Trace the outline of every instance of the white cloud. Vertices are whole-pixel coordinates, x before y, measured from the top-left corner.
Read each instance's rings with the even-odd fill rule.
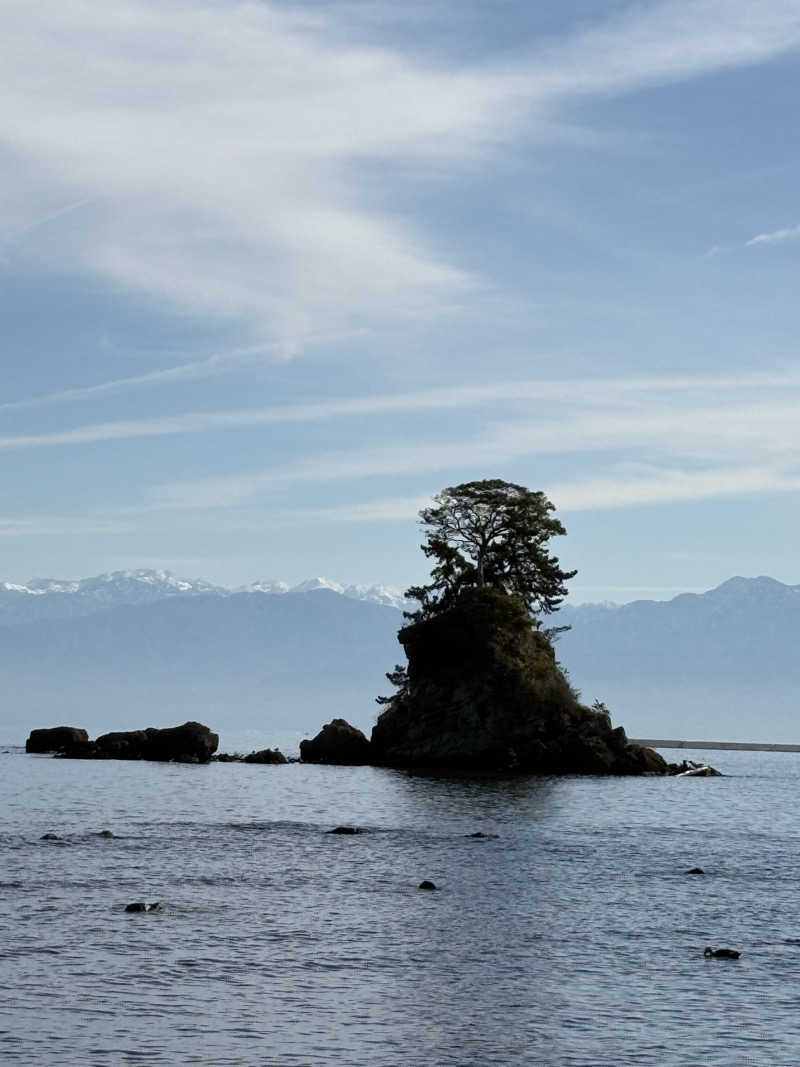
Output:
[[[192,314],[222,316],[247,324],[291,354],[317,331],[350,329],[432,311],[474,296],[479,282],[455,262],[455,254],[390,205],[398,170],[413,162],[414,181],[483,164],[498,147],[522,135],[552,137],[555,126],[569,125],[563,106],[585,94],[630,92],[642,87],[769,58],[800,45],[800,9],[789,1],[696,0],[652,4],[502,65],[458,66],[444,56],[423,59],[406,49],[346,42],[350,7],[333,3],[309,12],[299,5],[211,0],[104,0],[0,0],[0,140],[8,160],[24,166],[3,168],[0,231],[12,262],[96,275]],[[364,162],[381,164],[387,174],[382,197],[362,183]]]
[[[763,244],[771,244],[800,239],[800,225],[793,227],[759,234],[752,238],[746,242],[746,247],[755,246]]]
[[[647,504],[736,496],[770,492],[797,492],[800,488],[800,475],[775,469],[751,467],[697,471],[654,469],[649,476],[630,479],[619,477],[598,478],[555,485],[547,492],[560,511],[567,512],[621,508]]]
[[[652,469],[649,474],[631,478],[621,473],[554,484],[543,487],[560,514],[613,509],[696,500],[770,493],[796,493],[800,488],[800,475],[769,468],[737,467],[729,469],[715,469],[699,471]],[[431,496],[399,497],[378,498],[330,507],[269,511],[270,521],[384,522],[413,521],[430,502]],[[676,587],[675,592],[687,591]]]
[[[800,425],[796,416],[797,407],[785,395],[731,406],[700,399],[688,410],[678,410],[658,399],[608,411],[575,405],[558,407],[487,428],[467,439],[427,442],[399,440],[374,447],[323,453],[267,470],[160,485],[153,490],[149,510],[214,510],[258,504],[266,495],[312,484],[363,483],[369,480],[413,476],[418,480],[440,472],[469,473],[470,478],[494,476],[513,462],[527,460],[538,463],[543,457],[589,455],[594,469],[614,471],[611,480],[618,489],[609,496],[609,480],[563,487],[570,507],[597,506],[620,506],[649,499],[680,499],[795,486],[795,470],[800,468]],[[620,478],[620,455],[641,463],[646,456],[652,470],[646,477],[630,478],[626,468]]]
[[[88,444],[98,442],[233,430],[261,425],[489,408],[501,404],[547,404],[547,410],[537,409],[537,419],[543,423],[541,448],[554,440],[550,425],[563,419],[563,409],[596,411],[591,423],[576,415],[573,442],[592,446],[594,433],[610,441],[616,434],[629,438],[633,424],[620,415],[647,402],[651,405],[640,432],[662,434],[692,415],[693,396],[703,398],[697,422],[711,434],[727,433],[743,440],[759,409],[752,402],[743,410],[747,418],[740,424],[741,411],[727,408],[731,394],[740,393],[752,398],[757,391],[777,394],[775,403],[767,405],[762,421],[771,422],[793,416],[794,408],[785,409],[786,392],[800,388],[800,374],[763,372],[745,375],[614,379],[521,380],[446,387],[400,393],[335,398],[301,404],[178,414],[138,420],[122,420],[84,425],[60,431],[0,436],[0,451]],[[210,362],[235,358],[230,353],[166,371],[59,394],[3,405],[12,409],[66,397],[82,396],[172,373],[187,377]],[[708,423],[708,410],[714,407],[714,423]],[[564,445],[560,434],[555,439],[560,450]],[[531,430],[524,428],[522,432],[528,438]]]
[[[533,70],[541,92],[558,97],[601,92],[622,93],[665,82],[686,79],[707,72],[757,63],[800,47],[800,10],[794,0],[771,0],[755,5],[748,0],[673,0],[663,3],[635,5],[607,24],[587,29],[571,40],[553,44],[549,61]]]

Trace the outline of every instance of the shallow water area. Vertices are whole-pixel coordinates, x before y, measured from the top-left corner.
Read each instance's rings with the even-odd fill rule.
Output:
[[[800,1059],[796,991],[800,968],[800,909],[797,892],[799,754],[681,752],[681,758],[708,758],[729,776],[709,779],[449,778],[366,768],[224,764],[194,766],[53,760],[6,748],[1,760],[0,913],[5,934],[0,952],[0,1063],[348,1066],[430,1063],[449,1067],[495,1063],[537,1065],[793,1064]],[[705,945],[741,949],[738,961],[704,959]],[[163,903],[160,912],[126,914],[125,905],[138,900]],[[367,831],[354,836],[325,833],[343,823]],[[436,893],[417,889],[423,878],[436,882]]]

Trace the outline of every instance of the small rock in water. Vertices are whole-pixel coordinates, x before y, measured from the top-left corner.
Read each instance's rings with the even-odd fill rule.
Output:
[[[361,828],[350,826],[338,826],[333,829],[325,832],[329,834],[344,835],[350,835],[359,834],[365,832]]]
[[[689,760],[685,760],[680,764],[669,764],[668,769],[670,774],[681,777],[705,777],[722,776],[719,771],[707,764],[703,764]]]
[[[703,869],[699,867],[695,867],[685,872],[685,873],[693,875],[701,875],[705,873]]]
[[[707,947],[704,950],[704,956],[711,958],[739,959],[740,955],[739,951],[726,948],[714,949]]]
[[[59,836],[54,833],[49,832],[42,835],[41,840],[62,840]]]
[[[423,880],[419,885],[418,889],[427,890],[434,890],[438,888],[432,881],[428,880]]]
[[[132,913],[138,913],[158,911],[162,910],[162,905],[158,902],[149,903],[140,901],[128,904],[125,908],[125,912]]]
[[[99,832],[98,832],[97,836],[105,838],[111,838],[114,836],[112,831],[108,829],[105,829]]]
[[[478,831],[465,836],[477,839],[483,839],[489,837],[486,833]]]

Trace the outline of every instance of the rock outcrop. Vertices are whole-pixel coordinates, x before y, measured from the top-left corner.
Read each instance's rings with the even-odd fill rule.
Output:
[[[688,760],[684,760],[679,764],[672,763],[668,764],[668,773],[681,777],[711,777],[722,776],[719,771],[707,764],[703,764]]]
[[[353,765],[372,763],[370,752],[370,742],[360,730],[340,718],[335,718],[329,723],[312,739],[300,741],[300,757],[302,762]]]
[[[88,733],[83,729],[67,726],[52,727],[32,730],[26,742],[25,749],[27,753],[51,753],[60,751],[68,746],[88,741]]]
[[[163,762],[204,763],[209,761],[218,747],[219,737],[206,726],[196,722],[188,722],[180,726],[162,729],[150,728],[142,730],[109,733],[99,737],[94,741],[83,740],[67,746],[59,753],[66,758],[95,759],[149,760]]]
[[[252,764],[274,764],[278,765],[287,763],[287,759],[279,750],[267,748],[259,751],[254,751],[244,756],[242,762]]]
[[[491,588],[463,595],[453,608],[441,615],[405,626],[398,635],[408,657],[408,681],[390,701],[371,732],[371,762],[391,766],[413,766],[485,771],[513,770],[539,774],[666,774],[667,764],[655,751],[629,742],[622,727],[612,728],[609,712],[601,705],[591,709],[581,705],[558,664],[550,641],[534,627],[521,601]]]

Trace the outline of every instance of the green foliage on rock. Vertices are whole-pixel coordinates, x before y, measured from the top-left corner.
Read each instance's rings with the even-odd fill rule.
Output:
[[[434,498],[434,506],[422,510],[419,517],[428,534],[421,550],[434,561],[430,584],[409,588],[407,596],[420,602],[420,609],[410,617],[424,619],[449,609],[466,590],[493,588],[519,597],[534,616],[550,614],[557,609],[567,592],[565,584],[577,571],[562,571],[558,559],[547,550],[550,539],[567,531],[552,514],[554,506],[543,493],[497,479],[465,483],[445,489]]]

